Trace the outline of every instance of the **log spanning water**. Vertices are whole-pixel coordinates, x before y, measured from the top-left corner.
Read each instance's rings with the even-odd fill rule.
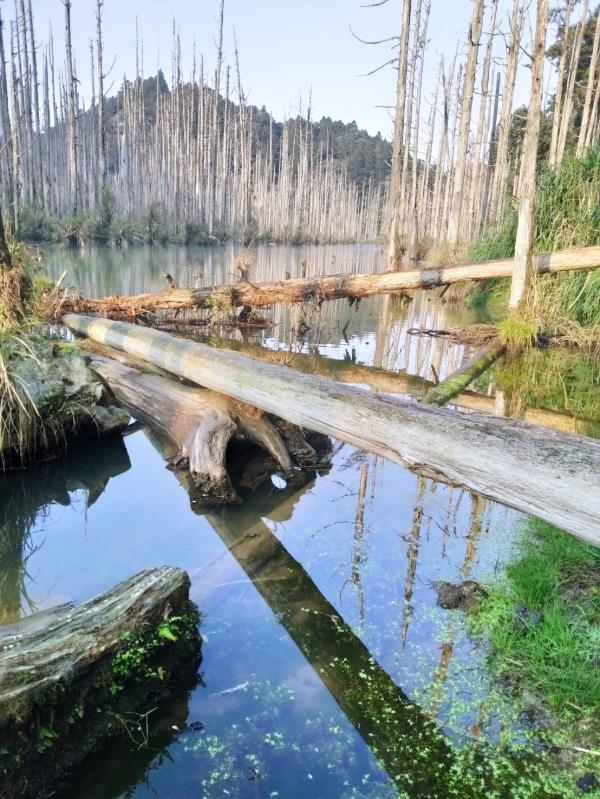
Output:
[[[447,403],[462,392],[476,379],[489,369],[505,352],[505,345],[496,338],[479,350],[457,370],[440,383],[429,389],[423,398],[423,402],[441,406]]]
[[[294,279],[265,283],[252,283],[247,281],[211,288],[191,289],[179,288],[158,292],[125,297],[117,296],[94,300],[65,295],[61,306],[62,312],[91,313],[128,318],[132,318],[161,309],[174,311],[187,308],[221,309],[241,306],[256,307],[278,303],[317,302],[342,298],[359,299],[365,297],[417,289],[428,289],[463,281],[507,277],[512,274],[513,259],[498,260],[441,267],[428,267],[404,271],[369,274],[346,274]],[[538,274],[600,268],[600,247],[566,249],[550,254],[540,254],[535,257],[535,267]]]
[[[600,442],[539,428],[520,421],[473,414],[465,416],[449,410],[380,396],[226,350],[218,350],[144,327],[85,316],[66,315],[63,322],[74,331],[148,361],[176,375],[285,418],[297,425],[334,437],[440,479],[465,486],[482,495],[548,521],[600,547]]]

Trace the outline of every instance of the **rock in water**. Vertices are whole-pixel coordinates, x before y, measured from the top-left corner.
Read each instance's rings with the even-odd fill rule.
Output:
[[[457,609],[467,612],[473,609],[478,603],[483,598],[487,595],[486,591],[476,582],[472,580],[467,580],[461,583],[454,584],[444,581],[440,581],[435,584],[437,592],[437,604],[444,609]]]

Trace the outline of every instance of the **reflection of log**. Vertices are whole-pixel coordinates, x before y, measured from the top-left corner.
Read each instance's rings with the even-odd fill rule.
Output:
[[[426,289],[466,280],[478,280],[511,276],[513,268],[513,259],[500,260],[443,267],[428,267],[400,272],[369,274],[346,274],[295,279],[256,284],[244,282],[212,288],[194,289],[177,289],[128,297],[110,297],[100,300],[92,300],[66,295],[61,306],[62,312],[97,313],[127,318],[164,308],[172,310],[189,307],[202,308],[219,308],[237,306],[257,307],[278,303],[333,300],[340,298],[358,298],[422,288]],[[600,267],[600,247],[573,249],[535,256],[535,266],[539,274],[596,268]]]
[[[164,567],[142,572],[78,607],[63,605],[0,628],[0,735],[2,795],[7,798],[47,796],[54,785],[108,738],[116,734],[126,734],[128,713],[148,711],[197,671],[199,650],[196,609],[188,600],[189,579],[181,569]]]
[[[440,383],[431,388],[423,398],[423,402],[440,406],[445,404],[465,390],[473,381],[484,373],[505,352],[505,347],[497,338],[479,350],[457,370]]]
[[[600,442],[534,427],[523,422],[473,414],[465,415],[443,409],[379,396],[226,351],[217,351],[207,346],[129,324],[67,314],[64,320],[74,331],[147,360],[185,378],[288,419],[294,423],[340,439],[411,468],[427,468],[430,476],[461,484],[482,495],[543,519],[600,546]]]
[[[294,476],[294,463],[291,456],[302,466],[315,465],[318,457],[299,429],[286,423],[274,423],[262,412],[209,390],[188,386],[160,374],[143,372],[117,360],[95,354],[92,359],[92,367],[107,383],[119,401],[138,419],[147,424],[159,435],[167,436],[177,448],[170,461],[177,466],[185,465],[189,469],[196,487],[194,498],[196,502],[207,504],[219,504],[238,500],[238,496],[227,470],[226,457],[229,443],[233,436],[261,447],[287,476]]]
[[[289,518],[301,493],[289,489],[278,494],[255,495],[255,504],[227,508],[205,516],[302,652],[355,728],[373,750],[392,779],[413,797],[445,797],[446,773],[437,766],[441,761],[450,766],[451,751],[439,727],[422,713],[418,705],[410,701],[371,655],[369,651],[318,589],[304,569],[286,550],[272,533],[261,517]]]

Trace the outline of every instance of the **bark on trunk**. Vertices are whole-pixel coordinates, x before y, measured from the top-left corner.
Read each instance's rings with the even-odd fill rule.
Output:
[[[513,274],[514,262],[511,258],[490,261],[438,267],[427,267],[399,272],[323,276],[254,284],[245,282],[211,288],[195,289],[181,288],[132,296],[115,296],[97,300],[88,299],[65,294],[56,308],[60,314],[71,312],[87,314],[94,313],[125,319],[134,319],[161,309],[172,310],[191,308],[204,309],[230,307],[258,307],[279,303],[314,302],[318,303],[341,298],[359,298],[418,289],[429,289],[467,280],[479,280],[509,277]],[[600,268],[600,247],[571,249],[533,256],[533,265],[537,274],[544,274]]]
[[[0,210],[0,270],[10,270],[12,267],[12,261],[10,252],[6,240],[5,231],[1,209]]]
[[[149,329],[120,322],[67,314],[63,322],[74,331],[147,360],[179,376],[286,418],[290,422],[344,441],[404,465],[452,483],[461,484],[489,498],[537,516],[600,547],[600,442],[544,430],[516,421],[477,415],[464,416],[448,410],[375,396],[370,393],[245,357],[230,351],[215,349]]]
[[[3,796],[10,798],[47,796],[67,774],[109,738],[126,732],[119,718],[151,708],[162,699],[188,685],[199,664],[199,643],[196,608],[188,601],[189,578],[182,569],[164,567],[144,571],[78,607],[68,604],[34,614],[21,621],[0,627],[0,744],[4,753],[1,767]],[[115,660],[139,634],[153,653],[127,674],[115,670]],[[159,635],[158,628],[176,616],[186,619],[185,631],[174,641]]]
[[[533,252],[535,229],[536,199],[536,175],[540,125],[546,31],[548,20],[548,0],[538,0],[537,5],[536,29],[532,67],[531,96],[528,110],[519,182],[519,214],[515,245],[515,256],[509,303],[509,308],[514,310],[526,302],[532,276],[535,270]]]

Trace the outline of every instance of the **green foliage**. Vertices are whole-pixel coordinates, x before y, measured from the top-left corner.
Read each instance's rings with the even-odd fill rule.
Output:
[[[554,169],[547,167],[542,171],[537,185],[535,247],[536,252],[548,252],[578,246],[595,246],[600,244],[600,146],[590,149],[580,160],[571,154],[566,156],[561,165]],[[550,321],[559,332],[566,318],[586,327],[600,325],[600,270],[586,273],[570,273],[542,276],[536,280],[538,316],[546,322]],[[468,259],[477,261],[513,257],[518,217],[516,209],[512,203],[506,211],[498,230],[488,232],[470,250]],[[470,296],[470,303],[479,308],[492,300],[498,305],[507,303],[509,280],[496,281],[483,281],[475,286]]]
[[[600,360],[592,355],[584,355],[562,348],[544,350],[529,348],[516,357],[509,356],[493,366],[493,377],[497,387],[510,399],[512,405],[518,408],[537,407],[565,414],[570,414],[584,421],[575,429],[583,434],[600,436]]]
[[[498,327],[500,340],[509,348],[520,349],[532,345],[535,340],[537,329],[532,323],[515,317],[511,317],[502,321]]]
[[[19,226],[16,234],[19,239],[31,242],[40,242],[58,239],[62,233],[62,228],[60,222],[56,219],[49,216],[46,212],[35,205],[27,204],[21,208],[19,216]]]
[[[38,729],[37,740],[37,749],[39,753],[42,753],[53,745],[58,737],[57,733],[51,728],[46,726],[42,726]]]
[[[539,520],[532,520],[527,523],[520,557],[507,568],[506,580],[493,586],[488,597],[479,605],[473,624],[476,631],[489,637],[492,647],[492,657],[512,681],[536,691],[553,711],[566,718],[596,712],[600,704],[600,673],[597,668],[600,651],[600,636],[598,632],[600,621],[600,551]]]
[[[147,631],[137,634],[127,632],[122,635],[122,645],[111,661],[111,668],[113,680],[109,688],[113,695],[123,690],[130,679],[137,682],[150,679],[163,681],[165,677],[164,668],[157,663],[157,657],[165,647],[177,642],[182,639],[189,641],[195,638],[198,619],[192,612],[185,615],[170,616],[159,623],[153,631]]]

